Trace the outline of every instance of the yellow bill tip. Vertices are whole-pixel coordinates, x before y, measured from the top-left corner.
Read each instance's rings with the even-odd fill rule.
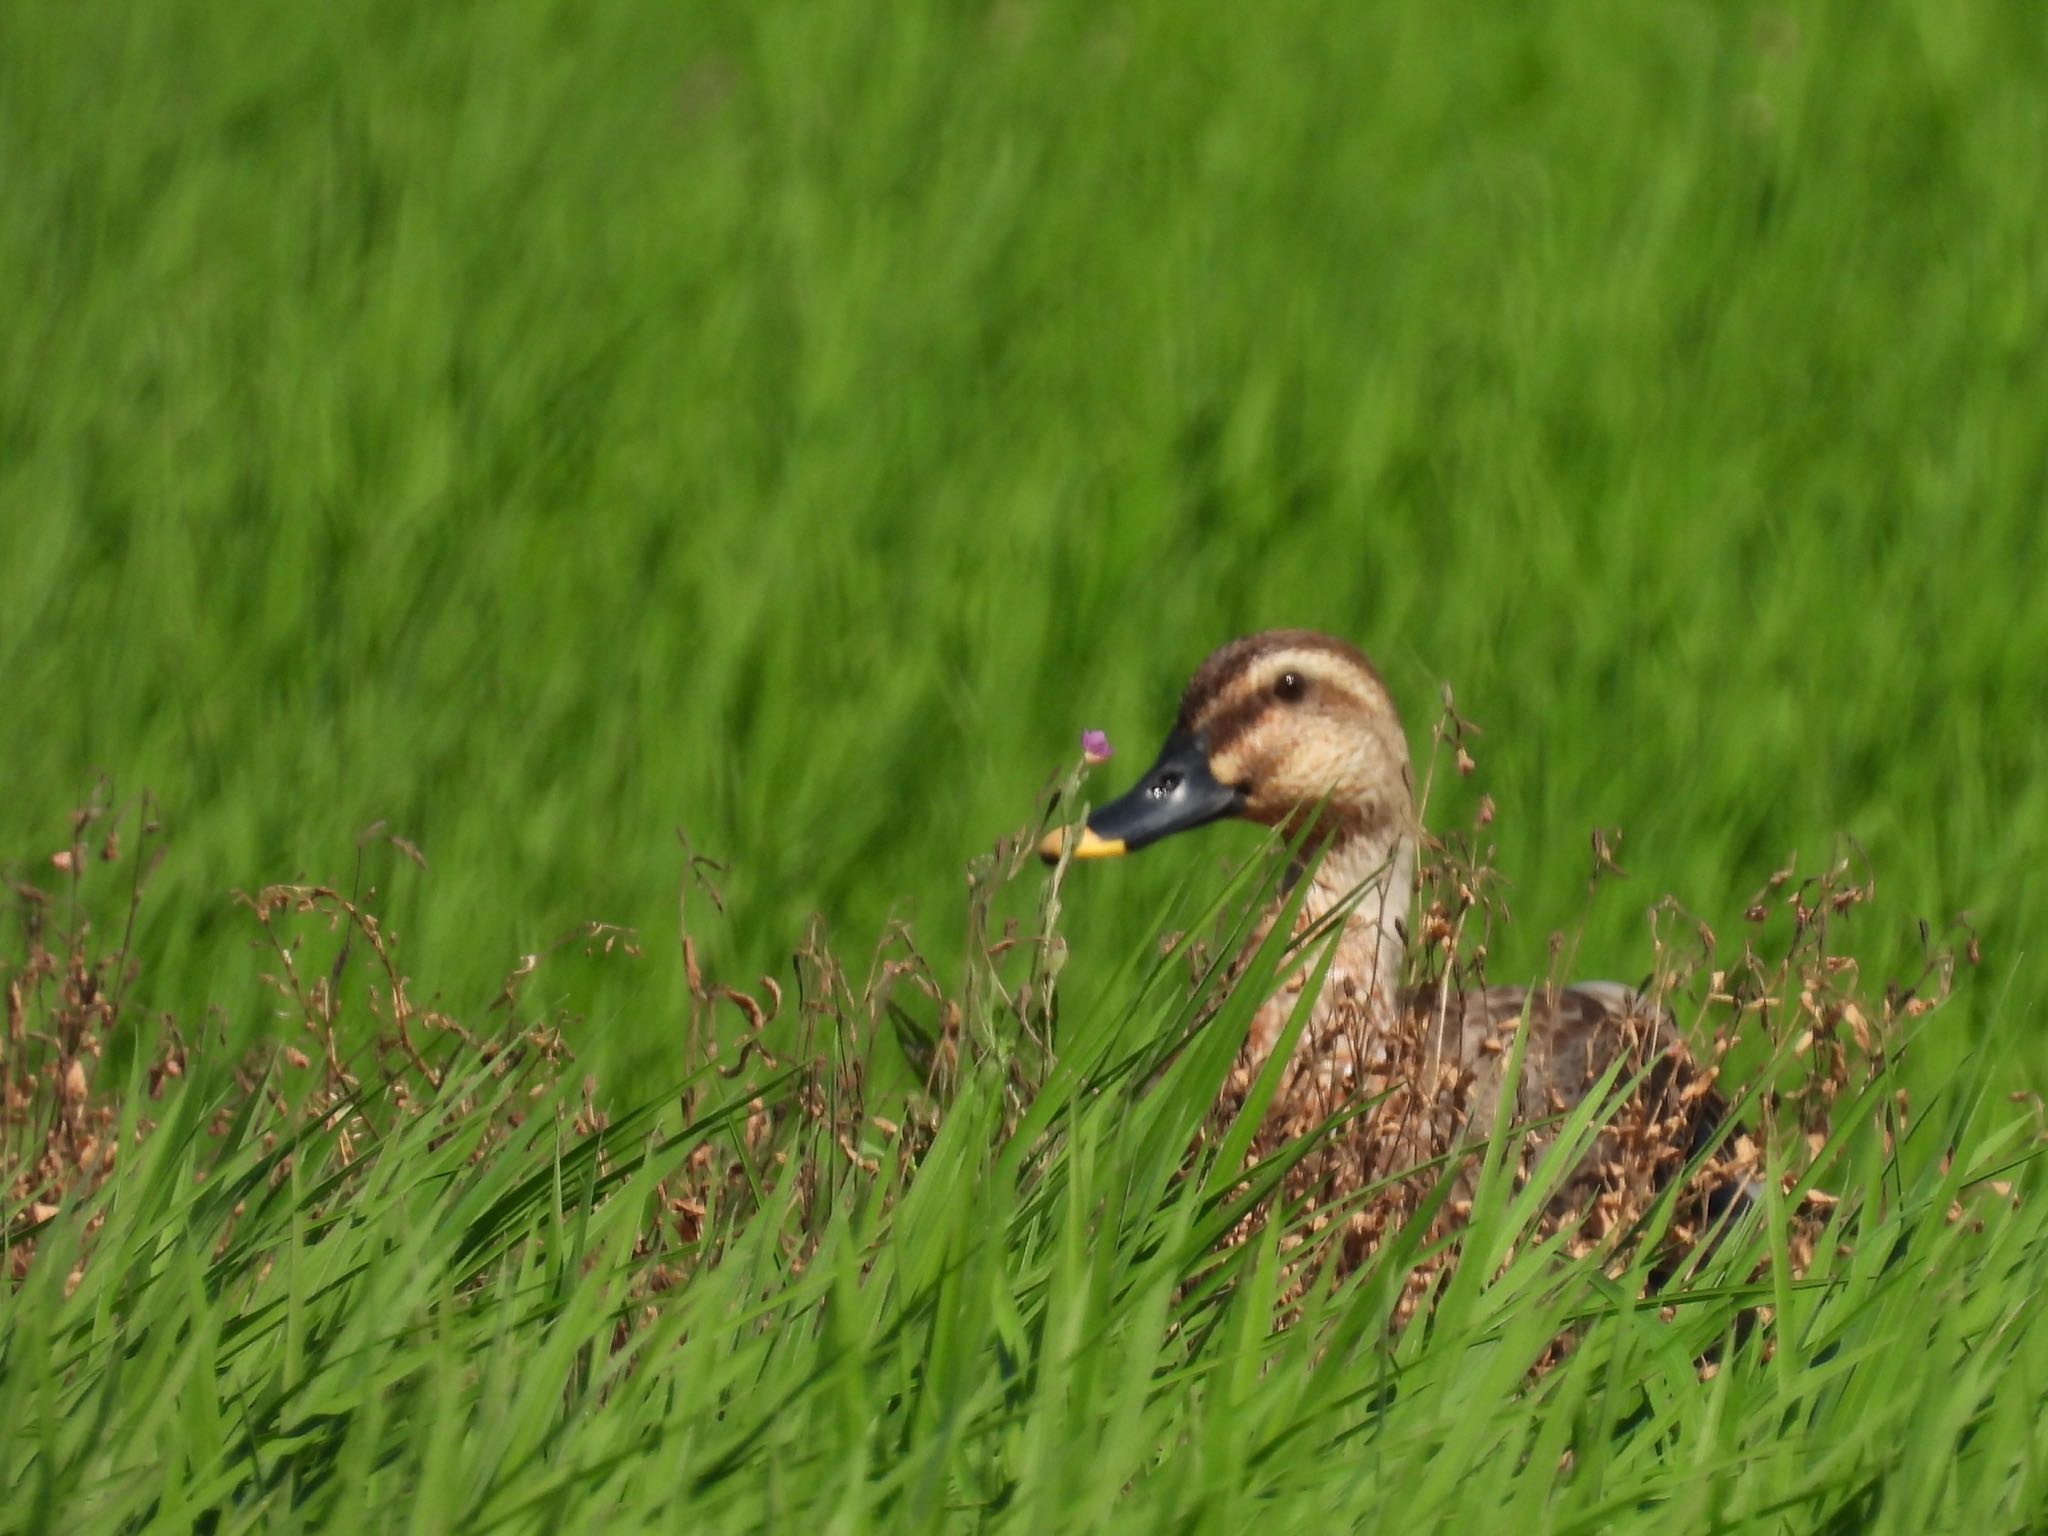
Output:
[[[1073,859],[1092,859],[1118,857],[1126,853],[1126,845],[1122,839],[1105,839],[1084,826],[1072,849]],[[1047,863],[1055,862],[1061,857],[1066,841],[1066,828],[1054,828],[1042,840],[1037,851]]]

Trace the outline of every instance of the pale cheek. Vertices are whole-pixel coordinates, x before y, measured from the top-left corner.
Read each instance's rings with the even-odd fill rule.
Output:
[[[1362,772],[1354,747],[1348,750],[1341,746],[1300,739],[1281,764],[1250,776],[1255,789],[1246,812],[1253,821],[1276,823],[1300,807],[1325,801],[1338,806],[1356,805],[1370,790],[1369,775]]]
[[[1288,791],[1296,803],[1315,801],[1327,796],[1336,801],[1354,801],[1365,787],[1356,748],[1333,743],[1305,740],[1300,743],[1288,762]]]
[[[1243,814],[1247,819],[1269,825],[1278,824],[1303,807],[1325,802],[1342,813],[1371,820],[1386,812],[1390,784],[1400,786],[1406,752],[1370,736],[1363,740],[1354,730],[1332,730],[1311,719],[1286,723],[1269,717],[1263,728],[1211,758],[1211,770],[1221,782],[1251,786]]]
[[[1286,743],[1286,750],[1265,761],[1250,764],[1249,780],[1256,789],[1245,813],[1250,819],[1269,824],[1279,823],[1300,807],[1322,803],[1372,824],[1391,813],[1390,794],[1399,793],[1406,764],[1405,755],[1378,741],[1362,743],[1355,738],[1333,739],[1303,731]]]

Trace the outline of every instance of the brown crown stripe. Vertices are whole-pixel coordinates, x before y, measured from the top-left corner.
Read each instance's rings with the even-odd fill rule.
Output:
[[[1180,726],[1192,728],[1236,680],[1251,671],[1264,659],[1286,651],[1323,652],[1363,671],[1384,692],[1386,687],[1376,667],[1364,653],[1350,643],[1316,631],[1301,629],[1276,629],[1236,639],[1217,649],[1200,665],[1183,694],[1178,716]]]
[[[1278,700],[1267,687],[1245,687],[1215,699],[1201,716],[1186,725],[1201,733],[1208,749],[1213,755],[1245,734],[1284,719],[1288,713],[1299,710],[1334,709],[1340,713],[1365,713],[1372,709],[1375,702],[1325,676],[1315,680],[1315,692],[1310,702],[1297,705]]]
[[[1216,651],[1197,672],[1183,696],[1177,720],[1178,729],[1207,731],[1212,752],[1225,738],[1251,726],[1273,700],[1258,669],[1272,658],[1287,654],[1322,652],[1364,673],[1378,692],[1375,698],[1323,673],[1317,680],[1320,691],[1337,696],[1345,703],[1366,711],[1385,701],[1386,691],[1377,669],[1353,646],[1310,631],[1273,631],[1232,642]]]

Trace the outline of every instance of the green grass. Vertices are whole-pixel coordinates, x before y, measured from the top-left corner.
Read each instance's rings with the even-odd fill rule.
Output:
[[[1275,622],[1331,628],[1382,660],[1420,751],[1443,683],[1484,730],[1477,773],[1438,797],[1445,825],[1489,792],[1515,919],[1493,945],[1493,979],[1527,980],[1566,931],[1588,972],[1635,978],[1653,964],[1644,909],[1671,891],[1728,939],[1767,873],[1855,838],[1879,881],[1846,938],[1873,985],[1918,966],[1917,920],[1971,914],[1984,956],[1906,1064],[1918,1098],[1982,1072],[1988,1096],[2048,1082],[2039,854],[2048,838],[2048,604],[2039,600],[2048,487],[2048,211],[2031,172],[2048,137],[2048,27],[2001,0],[1653,6],[1068,4],[312,6],[18,2],[0,14],[0,862],[37,884],[97,774],[159,797],[170,841],[137,934],[137,1004],[260,1042],[279,1026],[235,891],[296,874],[347,883],[372,820],[418,843],[426,874],[377,844],[365,867],[417,983],[474,1020],[518,959],[591,918],[633,925],[644,957],[556,955],[533,985],[623,1116],[681,1077],[688,997],[674,935],[682,847],[730,861],[725,920],[694,925],[719,975],[783,977],[815,911],[851,958],[905,916],[951,989],[969,973],[961,867],[1016,825],[1088,725],[1112,732],[1115,782],[1151,752],[1186,673],[1220,639]],[[505,1271],[490,1305],[459,1306],[443,1220],[547,1166],[546,1146],[451,1183],[400,1156],[344,1242],[313,1245],[283,1198],[251,1232],[304,1259],[237,1289],[187,1245],[189,1135],[110,1185],[109,1265],[67,1302],[46,1265],[0,1316],[10,1521],[290,1522],[366,1494],[391,1524],[822,1523],[1179,1523],[1515,1520],[1565,1530],[1685,1516],[1705,1528],[1982,1528],[2039,1506],[2039,1215],[1975,1236],[1942,1225],[1937,1185],[1887,1212],[1914,1258],[1817,1295],[1805,1344],[1695,1382],[1686,1347],[1618,1311],[1570,1368],[1519,1397],[1520,1348],[1589,1296],[1582,1276],[1523,1313],[1516,1280],[1403,1365],[1364,1333],[1308,1370],[1306,1330],[1267,1335],[1256,1275],[1199,1343],[1166,1331],[1179,1259],[1103,1237],[1157,1160],[1107,1117],[1074,1134],[1072,1192],[1030,1212],[988,1146],[943,1145],[928,1168],[949,1235],[915,1255],[884,1208],[835,1216],[820,1266],[794,1278],[747,1249],[655,1325],[670,1342],[606,1394],[567,1365],[607,1331],[626,1203],[594,1208],[590,1273]],[[1069,885],[1063,1020],[1109,1030],[1174,891],[1213,892],[1253,836],[1225,828]],[[1593,828],[1621,828],[1628,880],[1586,895]],[[582,1197],[522,1196],[536,1231]],[[1130,1223],[1189,1219],[1165,1191]]]
[[[446,1079],[417,1116],[364,1094],[346,1170],[320,1131],[247,1102],[213,1052],[194,1052],[182,1087],[144,1103],[139,1066],[123,1102],[160,1122],[97,1194],[39,1222],[37,1258],[0,1323],[7,1529],[753,1530],[815,1524],[832,1529],[1305,1528],[1396,1517],[1415,1528],[1989,1530],[2038,1520],[2048,1445],[2031,1386],[2048,1365],[2048,1228],[2041,1203],[1968,1202],[1979,1219],[1950,1219],[1964,1186],[2029,1159],[2027,1123],[1985,1132],[1963,1081],[1891,1159],[1851,1138],[1817,1170],[1846,1199],[1812,1269],[1795,1278],[1768,1222],[1747,1221],[1693,1279],[1642,1303],[1643,1265],[1610,1277],[1524,1235],[1558,1163],[1517,1196],[1490,1159],[1460,1266],[1424,1325],[1389,1326],[1419,1235],[1411,1227],[1342,1284],[1291,1296],[1274,1229],[1235,1249],[1216,1246],[1277,1165],[1235,1190],[1240,1143],[1174,1177],[1278,954],[1268,953],[1195,1047],[1166,1055],[1197,1010],[1168,955],[1125,978],[1122,1017],[1072,1043],[1048,1072],[991,990],[963,1022],[964,1062],[935,1135],[911,1144],[876,1132],[840,1074],[818,1080],[831,1107],[770,1144],[738,1137],[751,1089],[700,1078],[690,1111],[666,1093],[620,1104],[604,1129],[575,1126],[579,1085],[538,1070],[498,1079],[469,1051],[424,1047]],[[713,1176],[702,1237],[644,1247],[703,1157],[752,1156],[750,1177],[772,1177],[771,1144],[792,1160],[761,1206]],[[846,1062],[867,1056],[873,1019],[804,974]],[[322,965],[338,946],[322,913],[271,918],[289,952]],[[382,975],[367,957],[342,975],[341,1007],[362,1018]],[[992,963],[1015,996],[1038,950],[1028,946]],[[269,1085],[296,1101],[318,1077],[280,1063]],[[1531,1366],[1567,1330],[1578,1340],[1564,1363],[1532,1379]],[[1970,1122],[1980,1126],[1953,1164],[1941,1148]],[[656,1263],[678,1283],[648,1292]]]

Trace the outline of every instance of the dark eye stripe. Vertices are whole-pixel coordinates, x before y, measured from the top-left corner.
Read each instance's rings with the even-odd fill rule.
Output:
[[[1228,694],[1241,685],[1265,663],[1288,652],[1334,658],[1341,666],[1340,677],[1357,671],[1384,695],[1385,683],[1369,658],[1349,642],[1319,632],[1283,628],[1245,636],[1224,644],[1203,661],[1183,692],[1177,719],[1188,727],[1211,713]],[[1317,686],[1328,680],[1318,678]]]
[[[1232,701],[1215,710],[1201,726],[1209,755],[1213,758],[1223,755],[1243,737],[1254,731],[1275,706],[1269,694],[1259,693],[1247,698]]]
[[[1218,757],[1245,735],[1255,732],[1270,716],[1276,718],[1293,707],[1277,698],[1271,684],[1255,688],[1242,685],[1219,697],[1212,697],[1201,716],[1184,722],[1188,729],[1201,732],[1209,755]],[[1351,709],[1368,714],[1375,704],[1354,691],[1323,677],[1311,682],[1317,710]]]

